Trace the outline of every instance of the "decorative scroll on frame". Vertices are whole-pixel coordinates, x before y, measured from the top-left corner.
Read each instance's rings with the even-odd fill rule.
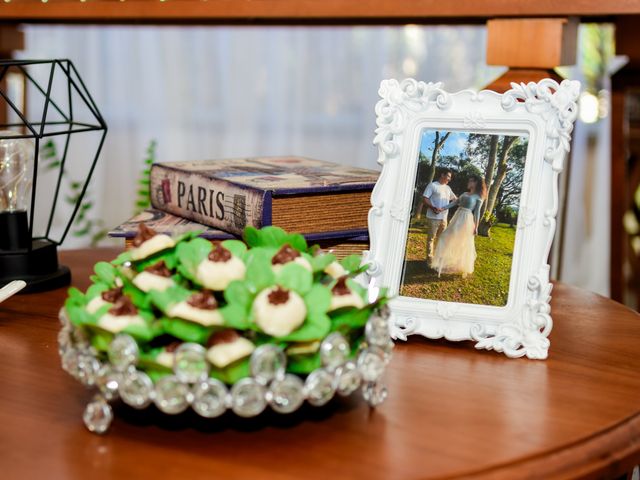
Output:
[[[473,340],[477,349],[497,350],[510,357],[547,358],[552,326],[548,256],[554,236],[559,203],[558,178],[569,150],[580,87],[579,81],[544,79],[537,83],[515,84],[505,93],[466,90],[455,93],[445,91],[441,83],[428,83],[407,79],[382,81],[379,91],[381,99],[376,105],[377,125],[375,140],[382,172],[372,194],[369,221],[371,248],[366,257],[371,286],[388,288],[391,296],[391,336],[403,340],[415,334],[434,339]]]

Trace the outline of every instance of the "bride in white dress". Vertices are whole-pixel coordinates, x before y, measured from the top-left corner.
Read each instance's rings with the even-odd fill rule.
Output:
[[[439,275],[443,273],[450,274],[462,274],[463,278],[473,273],[476,256],[475,242],[482,204],[486,195],[486,186],[483,179],[476,175],[472,175],[469,179],[467,187],[468,191],[462,194],[459,198],[443,208],[448,209],[457,205],[458,209],[442,234],[438,238],[431,266]]]

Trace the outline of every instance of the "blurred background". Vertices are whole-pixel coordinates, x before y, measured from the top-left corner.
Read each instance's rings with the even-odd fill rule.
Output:
[[[246,156],[299,155],[375,169],[377,152],[372,145],[378,85],[382,79],[412,77],[426,81],[442,81],[449,91],[487,86],[507,68],[487,66],[485,25],[451,26],[224,26],[220,27],[32,25],[24,25],[25,48],[14,55],[19,58],[69,58],[75,63],[110,129],[85,202],[91,203],[82,218],[74,225],[62,248],[109,244],[104,232],[129,218],[140,206],[141,179],[149,161],[174,161]],[[582,81],[584,85],[564,193],[567,202],[562,230],[554,250],[554,273],[557,278],[608,296],[609,292],[610,225],[610,75],[625,63],[625,58],[614,56],[614,26],[604,23],[582,23],[579,28],[576,66],[558,69],[563,76]],[[68,175],[82,178],[83,173],[70,165]],[[55,147],[48,155],[55,160]]]

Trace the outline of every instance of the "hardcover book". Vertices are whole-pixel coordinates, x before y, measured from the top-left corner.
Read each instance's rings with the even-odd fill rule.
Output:
[[[268,157],[186,162],[158,163],[152,166],[150,177],[151,204],[157,209],[213,227],[239,235],[246,226],[262,227],[269,225],[277,225],[287,230],[305,234],[312,233],[360,231],[367,229],[367,217],[370,206],[370,195],[378,176],[376,171],[346,166],[329,162],[297,157]]]
[[[127,249],[132,246],[131,242],[138,232],[138,225],[144,222],[147,226],[160,233],[176,236],[186,232],[195,231],[201,231],[200,236],[213,241],[238,238],[238,236],[216,229],[155,209],[147,209],[113,229],[108,233],[110,237],[123,238]],[[367,230],[345,232],[304,234],[309,244],[318,244],[321,248],[331,251],[339,258],[353,254],[361,254],[363,250],[368,250],[369,246]]]

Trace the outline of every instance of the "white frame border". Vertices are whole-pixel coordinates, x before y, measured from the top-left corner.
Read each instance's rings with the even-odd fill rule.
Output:
[[[529,140],[521,197],[508,302],[505,307],[484,306],[396,296],[391,302],[391,337],[405,341],[408,335],[417,334],[433,339],[442,338],[454,341],[473,340],[477,349],[495,350],[513,358],[525,356],[532,359],[547,359],[552,322],[549,303],[552,286],[549,280],[548,257],[556,227],[558,208],[558,178],[569,150],[572,128],[577,115],[576,101],[580,90],[580,82],[565,80],[559,84],[551,78],[528,84],[512,84],[512,89],[501,95],[495,92],[466,90],[451,94],[444,90],[441,83],[428,83],[407,79],[400,82],[393,79],[382,81],[379,91],[381,99],[376,105],[377,125],[374,143],[378,148],[378,163],[384,168],[372,193],[369,215],[370,250],[364,260],[369,263],[368,275],[371,287],[388,287],[390,297],[398,295],[401,278],[421,132],[425,128],[519,135],[528,134]]]

